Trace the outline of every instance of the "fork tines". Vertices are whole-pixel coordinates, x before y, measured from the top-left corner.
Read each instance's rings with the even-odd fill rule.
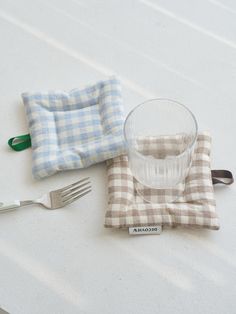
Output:
[[[65,205],[69,204],[78,199],[92,191],[90,179],[91,178],[87,177],[72,184],[62,189],[61,190],[61,195],[62,201],[64,204]]]

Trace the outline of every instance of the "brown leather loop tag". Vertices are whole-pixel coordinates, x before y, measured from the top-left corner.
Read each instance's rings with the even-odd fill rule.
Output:
[[[213,185],[214,184],[220,184],[229,185],[233,183],[234,181],[234,180],[233,176],[231,172],[227,170],[211,170],[212,178]]]

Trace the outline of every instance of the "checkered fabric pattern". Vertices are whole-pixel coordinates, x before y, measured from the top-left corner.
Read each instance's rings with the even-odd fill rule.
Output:
[[[120,82],[114,76],[108,79],[86,87],[82,89],[75,89],[69,92],[54,91],[35,93],[23,93],[22,96],[25,107],[32,144],[33,171],[33,176],[37,179],[49,176],[59,171],[87,167],[91,165],[119,155],[125,152],[125,146],[123,138],[123,125],[124,121],[123,112],[123,107]]]
[[[135,149],[144,155],[150,155],[157,159],[159,158],[161,159],[166,157],[164,156],[176,156],[182,153],[185,149],[193,140],[194,135],[191,136],[191,135],[179,133],[170,137],[171,136],[165,135],[163,135],[159,137],[153,136],[139,136],[136,140],[135,145]],[[155,148],[158,147],[158,150]]]
[[[149,198],[152,203],[144,201],[142,197],[137,192],[135,187],[137,183],[132,175],[131,171],[128,166],[128,158],[125,154],[107,161],[108,181],[108,191],[109,203],[105,218],[105,227],[112,227],[119,228],[144,226],[167,225],[172,227],[180,225],[187,226],[197,226],[216,230],[219,229],[219,224],[215,209],[215,204],[214,193],[212,183],[210,163],[211,138],[209,134],[205,132],[200,134],[199,133],[194,152],[192,164],[188,175],[185,182],[184,188],[180,187],[182,196],[172,203],[165,203],[165,195],[163,190],[151,189],[139,186],[139,190],[143,188],[142,194]],[[159,142],[154,139],[147,142],[145,149],[153,154],[153,150],[155,146],[153,140]],[[178,194],[179,190],[174,192]]]

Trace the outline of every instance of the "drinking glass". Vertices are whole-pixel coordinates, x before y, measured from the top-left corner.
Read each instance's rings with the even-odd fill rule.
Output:
[[[182,195],[184,188],[185,180],[190,168],[198,129],[197,122],[192,112],[185,106],[176,101],[162,98],[145,101],[133,109],[127,116],[124,126],[124,134],[128,152],[129,166],[135,179],[137,192],[147,201],[152,202],[145,194],[145,188],[154,189],[161,194],[165,195],[164,202],[172,202]]]

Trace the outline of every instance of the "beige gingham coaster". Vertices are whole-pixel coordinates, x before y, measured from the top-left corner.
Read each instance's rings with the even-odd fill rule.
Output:
[[[186,180],[184,189],[180,198],[175,203],[164,203],[165,195],[159,190],[145,188],[144,194],[149,196],[153,203],[145,202],[137,193],[135,187],[136,183],[128,166],[128,157],[124,155],[111,159],[107,161],[108,181],[108,207],[105,218],[105,227],[125,228],[134,227],[164,225],[173,226],[181,225],[186,226],[197,226],[216,230],[219,229],[219,222],[216,214],[214,194],[212,182],[210,162],[211,138],[209,134],[205,132],[199,134],[195,148],[192,165]]]

